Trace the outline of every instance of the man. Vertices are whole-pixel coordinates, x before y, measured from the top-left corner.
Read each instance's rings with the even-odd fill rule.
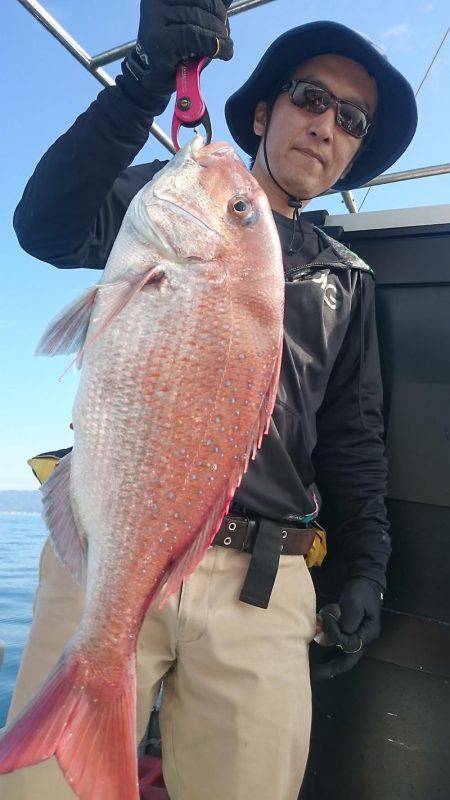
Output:
[[[313,23],[288,31],[271,46],[246,83],[227,101],[226,116],[233,138],[254,160],[253,173],[268,195],[282,245],[286,277],[285,341],[280,387],[269,433],[236,494],[231,514],[197,570],[162,611],[152,610],[144,621],[138,651],[138,738],[142,737],[161,677],[166,674],[161,720],[165,778],[171,800],[295,800],[302,782],[309,746],[311,706],[308,646],[316,632],[315,591],[305,560],[316,530],[322,491],[330,498],[334,511],[333,537],[340,542],[349,569],[340,598],[341,618],[325,617],[326,631],[340,648],[322,670],[322,677],[338,674],[358,661],[365,646],[379,634],[380,612],[390,545],[384,500],[386,477],[380,379],[374,311],[374,279],[369,267],[348,250],[300,218],[308,200],[332,186],[342,189],[360,185],[392,164],[406,148],[415,130],[416,108],[410,85],[365,38],[335,23]],[[14,218],[21,246],[37,257],[60,267],[103,268],[131,197],[164,165],[158,161],[126,169],[146,141],[151,120],[165,108],[173,91],[176,66],[182,58],[205,55],[231,58],[232,46],[226,22],[226,2],[203,0],[176,5],[158,0],[143,0],[137,47],[124,62],[116,87],[108,88],[43,157],[26,188]],[[84,596],[46,544],[43,552],[33,625],[10,710],[11,720],[42,682],[79,622]],[[73,796],[53,760],[2,778],[2,798],[68,798]]]

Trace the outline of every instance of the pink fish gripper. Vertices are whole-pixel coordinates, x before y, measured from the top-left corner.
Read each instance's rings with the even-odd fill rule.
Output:
[[[208,145],[211,141],[212,135],[212,128],[209,114],[201,94],[200,81],[200,74],[204,68],[210,61],[209,56],[180,62],[177,69],[176,82],[176,97],[171,130],[172,141],[176,151],[181,150],[178,138],[179,131],[182,126],[189,128],[195,128],[200,125],[204,127],[206,134],[206,141]]]

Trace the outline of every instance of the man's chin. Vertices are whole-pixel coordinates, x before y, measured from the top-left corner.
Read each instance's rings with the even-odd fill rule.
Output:
[[[313,185],[305,184],[294,186],[286,186],[287,191],[288,190],[292,197],[298,198],[304,201],[309,201],[322,194],[326,191],[328,187],[322,188],[322,186]]]
[[[338,178],[334,179],[333,183],[315,180],[303,180],[295,185],[292,184],[292,177],[290,181],[286,181],[285,186],[292,196],[305,200],[311,200],[323,194],[334,185]]]

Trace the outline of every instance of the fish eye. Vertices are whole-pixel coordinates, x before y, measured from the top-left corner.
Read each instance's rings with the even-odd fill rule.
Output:
[[[258,216],[258,213],[250,199],[244,195],[235,195],[229,199],[228,208],[229,213],[236,219],[240,221],[245,225],[249,225],[255,222]]]

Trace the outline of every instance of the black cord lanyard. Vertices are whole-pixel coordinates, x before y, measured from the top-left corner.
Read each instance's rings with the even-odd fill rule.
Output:
[[[291,241],[288,250],[288,254],[300,253],[305,245],[305,238],[300,223],[300,211],[303,205],[303,201],[295,197],[282,187],[273,175],[268,161],[266,139],[267,141],[267,134],[270,122],[272,109],[270,108],[268,112],[267,121],[264,131],[263,140],[263,147],[265,162],[270,176],[274,182],[288,197],[288,205],[294,209],[292,219],[293,221]],[[294,251],[293,245],[296,232],[296,225],[302,240],[302,244],[300,248]]]

